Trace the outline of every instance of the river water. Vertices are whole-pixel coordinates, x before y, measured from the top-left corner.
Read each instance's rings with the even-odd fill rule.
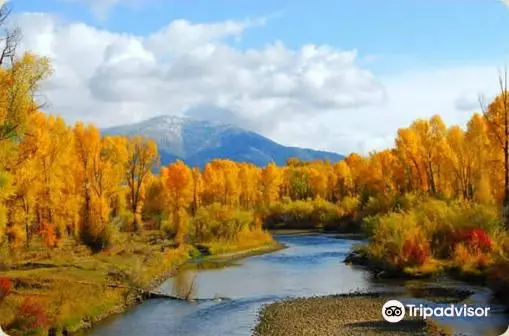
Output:
[[[331,235],[311,234],[309,235],[284,235],[275,237],[289,248],[275,252],[247,258],[226,266],[214,267],[207,265],[187,268],[175,277],[168,280],[161,286],[160,290],[176,295],[209,300],[192,302],[157,299],[148,301],[119,316],[107,320],[89,331],[88,335],[98,336],[173,335],[194,336],[251,335],[257,319],[258,310],[263,305],[285,297],[297,297],[343,293],[359,290],[374,291],[400,289],[409,284],[399,281],[383,282],[376,280],[365,270],[343,264],[343,259],[357,241],[346,239],[338,239]],[[464,287],[472,290],[476,293],[468,299],[469,303],[491,305],[491,317],[479,319],[446,320],[442,321],[464,335],[481,336],[500,335],[509,325],[509,317],[503,312],[501,307],[489,302],[490,293],[487,289],[470,286],[456,282],[448,281],[439,283],[444,286]],[[413,300],[418,303],[423,300]]]

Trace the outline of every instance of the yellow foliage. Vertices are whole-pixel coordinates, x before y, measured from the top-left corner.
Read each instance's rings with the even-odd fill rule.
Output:
[[[6,229],[5,234],[7,238],[9,245],[11,249],[18,249],[23,246],[23,243],[25,239],[25,232],[21,227],[17,226],[13,226]]]

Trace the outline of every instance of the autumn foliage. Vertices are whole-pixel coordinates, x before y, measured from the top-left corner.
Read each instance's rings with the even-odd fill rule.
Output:
[[[13,286],[12,282],[9,278],[0,276],[0,304],[1,304],[3,300],[9,293],[12,290]]]
[[[16,319],[13,324],[15,329],[22,330],[45,329],[50,325],[50,321],[44,308],[43,304],[34,298],[30,297],[25,297],[20,307],[19,307]]]
[[[487,232],[481,228],[463,228],[457,230],[453,235],[451,243],[454,245],[462,243],[469,248],[486,252],[492,248],[493,243]]]

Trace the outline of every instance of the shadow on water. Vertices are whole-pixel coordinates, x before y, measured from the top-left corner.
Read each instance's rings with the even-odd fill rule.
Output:
[[[401,294],[402,301],[408,301],[410,295],[415,302],[433,304],[437,301],[444,302],[458,302],[458,297],[464,299],[467,291],[475,291],[464,301],[479,304],[489,304],[490,293],[484,288],[474,287],[446,279],[438,283],[419,281],[376,280],[364,269],[345,265],[341,262],[353,246],[358,244],[358,240],[340,239],[332,235],[320,234],[311,235],[282,235],[277,238],[289,248],[275,252],[251,257],[233,262],[212,262],[205,260],[185,266],[181,272],[161,285],[160,291],[181,297],[192,299],[210,298],[211,300],[195,302],[160,300],[150,300],[122,315],[107,321],[91,330],[88,335],[101,336],[126,335],[184,335],[188,336],[227,335],[250,335],[256,322],[258,311],[263,305],[285,297],[297,297],[346,293],[359,290],[364,291],[390,291]],[[468,335],[495,335],[494,331],[505,330],[509,320],[496,305],[490,305],[495,313],[487,320],[483,322],[465,319],[458,321],[440,321]],[[454,288],[456,292],[451,297],[451,292],[443,288]]]

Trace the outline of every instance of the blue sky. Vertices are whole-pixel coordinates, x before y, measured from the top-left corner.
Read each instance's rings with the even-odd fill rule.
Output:
[[[328,44],[341,49],[356,49],[361,57],[367,57],[367,63],[375,57],[379,61],[366,65],[377,72],[395,71],[409,66],[432,67],[469,62],[496,63],[509,54],[509,44],[505,43],[509,29],[509,12],[502,2],[493,0],[319,0],[312,1],[304,0],[188,0],[156,0],[142,5],[135,3],[119,4],[110,9],[107,18],[97,19],[86,4],[60,0],[12,0],[16,12],[32,11],[57,13],[68,20],[81,21],[116,32],[127,32],[139,35],[147,35],[173,20],[184,18],[193,22],[212,22],[234,19],[269,17],[268,23],[261,29],[248,31],[237,45],[243,48],[260,47],[275,40],[280,40],[290,47],[295,48],[305,43]]]
[[[23,47],[52,58],[56,71],[44,93],[51,99],[52,112],[59,113],[71,122],[80,119],[106,126],[137,121],[160,114],[182,115],[204,111],[199,117],[229,122],[258,132],[284,144],[332,150],[342,153],[357,151],[362,153],[392,145],[396,131],[416,118],[426,118],[438,112],[447,123],[464,124],[478,108],[477,97],[480,93],[491,97],[496,94],[497,70],[509,62],[509,7],[497,0],[218,0],[11,0],[16,19],[26,37]],[[264,25],[252,24],[259,19],[266,20]],[[227,111],[220,115],[212,111]],[[83,103],[76,107],[76,99]]]

